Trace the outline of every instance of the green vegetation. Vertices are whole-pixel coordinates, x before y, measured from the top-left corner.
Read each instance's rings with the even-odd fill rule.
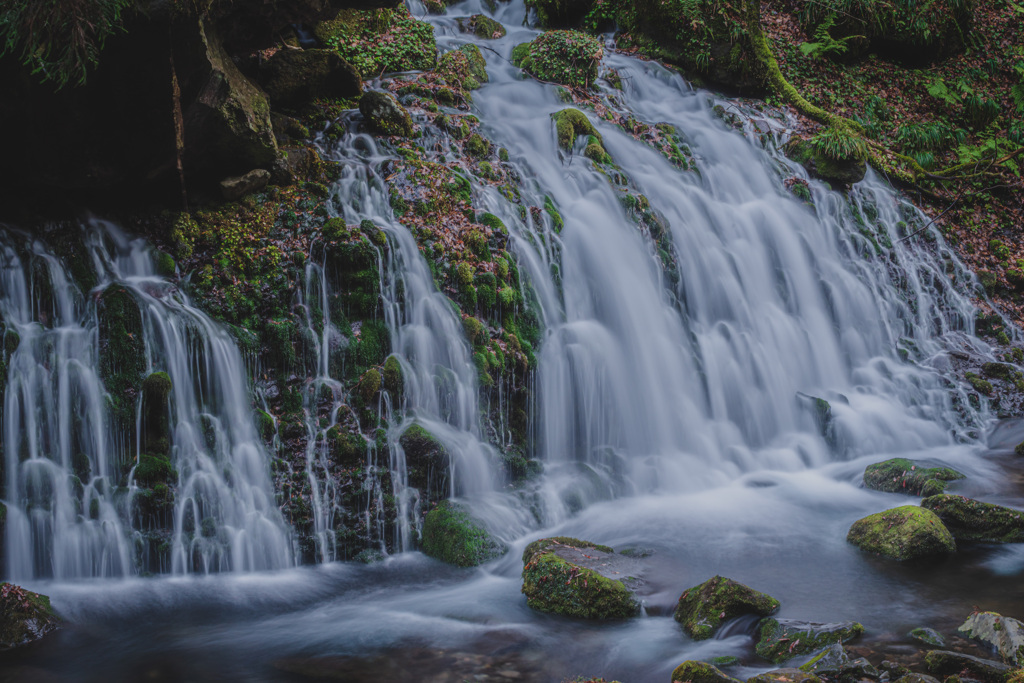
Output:
[[[934,512],[957,540],[991,543],[1015,543],[1024,542],[1024,512],[1007,507],[986,503],[956,495],[941,494],[923,498],[921,506]]]
[[[318,25],[315,32],[318,38],[356,68],[363,78],[375,77],[385,72],[433,68],[436,60],[436,45],[431,24],[412,19],[405,5],[392,9],[361,10],[349,9],[340,11],[335,19]]]
[[[912,460],[901,458],[897,458],[870,465],[864,471],[864,486],[875,490],[912,495],[933,495],[944,491],[948,482],[964,479],[964,475],[950,468],[944,467],[924,467]]]
[[[691,660],[682,663],[673,671],[671,679],[673,682],[706,683],[738,683],[738,680],[725,674],[714,665],[709,663]]]
[[[957,549],[953,537],[936,514],[925,508],[914,506],[903,506],[865,517],[852,525],[847,536],[847,541],[865,550],[896,561],[905,561],[953,553]]]
[[[589,619],[625,619],[633,616],[639,611],[639,606],[632,594],[621,581],[610,579],[591,569],[568,562],[557,554],[558,546],[613,552],[610,548],[566,537],[559,537],[533,542],[527,547],[523,557],[524,563],[522,592],[526,595],[528,606],[539,611],[558,613],[573,617]]]
[[[720,576],[715,576],[701,584],[684,591],[679,600],[673,615],[676,621],[681,623],[687,634],[695,640],[703,640],[711,637],[726,620],[745,614],[754,614],[767,617],[779,608],[779,602],[770,596],[753,590],[730,579]]]
[[[422,549],[424,553],[449,564],[461,567],[469,567],[479,565],[501,556],[507,551],[507,547],[495,539],[476,521],[472,518],[464,506],[445,499],[437,507],[425,516],[422,533]]]
[[[761,657],[776,664],[796,656],[813,652],[835,643],[842,643],[857,637],[865,631],[861,624],[853,622],[834,624],[815,624],[804,622],[766,618],[760,624],[758,630],[758,639],[754,651]]]
[[[603,55],[603,48],[596,38],[574,31],[550,31],[539,36],[531,42],[519,45],[513,50],[512,57],[513,64],[542,80],[577,88],[588,88],[596,81],[598,74],[598,66]]]

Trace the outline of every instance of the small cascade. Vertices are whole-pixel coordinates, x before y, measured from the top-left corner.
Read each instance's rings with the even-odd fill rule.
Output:
[[[291,565],[291,543],[270,486],[267,454],[255,429],[246,369],[234,338],[192,305],[175,284],[157,273],[153,250],[144,240],[131,238],[112,225],[94,220],[79,237],[95,272],[88,273],[91,282],[73,282],[65,265],[38,240],[21,239],[17,233],[4,233],[2,315],[13,343],[3,415],[8,531],[6,538],[7,574],[13,578],[119,576],[148,571],[183,573],[272,569]]]

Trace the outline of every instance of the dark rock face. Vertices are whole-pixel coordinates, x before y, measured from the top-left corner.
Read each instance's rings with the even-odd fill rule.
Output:
[[[322,49],[299,50],[283,49],[273,55],[260,69],[260,81],[274,106],[292,106],[323,97],[349,98],[358,95],[362,92],[362,81],[357,71],[334,51]]]
[[[230,201],[238,199],[247,194],[258,191],[266,186],[271,178],[271,172],[264,169],[255,169],[241,176],[231,177],[221,181],[220,185],[224,199]]]

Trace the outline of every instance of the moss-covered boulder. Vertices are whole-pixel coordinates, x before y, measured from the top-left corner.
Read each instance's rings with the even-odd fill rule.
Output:
[[[866,164],[865,159],[856,155],[836,154],[830,154],[821,149],[809,139],[794,135],[784,147],[784,151],[787,156],[801,164],[812,175],[833,184],[843,187],[847,187],[861,181],[866,173]]]
[[[821,683],[821,679],[811,673],[804,672],[797,668],[780,668],[760,674],[751,678],[747,679],[747,683]]]
[[[1017,619],[1006,617],[994,612],[975,612],[957,630],[967,637],[993,646],[1005,662],[1020,666],[1024,661],[1024,624]]]
[[[798,667],[800,670],[817,675],[822,674],[836,675],[850,664],[850,658],[841,642],[835,642],[815,655],[809,660]]]
[[[142,404],[143,414],[143,438],[142,449],[147,453],[166,457],[170,451],[170,436],[168,399],[172,388],[172,383],[169,375],[165,372],[157,372],[150,375],[145,379],[142,386],[143,400]]]
[[[617,556],[611,548],[567,537],[556,537],[536,541],[527,546],[523,555],[524,568],[522,592],[527,596],[527,604],[533,609],[587,619],[624,619],[637,615],[640,605],[621,580],[607,575],[613,572]]]
[[[396,356],[390,355],[385,361],[382,374],[383,380],[383,386],[396,402],[400,400],[404,386],[401,363]]]
[[[848,532],[847,541],[864,550],[898,561],[904,561],[953,553],[957,549],[953,537],[936,514],[927,509],[915,506],[903,506],[868,516],[855,522]]]
[[[476,566],[501,556],[507,551],[507,546],[492,537],[477,519],[473,518],[466,506],[446,500],[439,503],[437,507],[425,516],[422,531],[422,551],[426,554],[449,564],[461,567]]]
[[[1024,542],[1024,512],[1011,508],[982,502],[958,495],[940,494],[922,499],[921,505],[935,513],[957,540],[993,543],[1015,543]]]
[[[506,29],[502,24],[487,16],[482,14],[476,14],[458,21],[460,28],[481,38],[488,39],[497,39],[506,36]]]
[[[575,28],[581,25],[585,16],[590,12],[594,5],[594,0],[525,0],[526,7],[536,11],[537,20],[539,25],[544,28]]]
[[[382,135],[406,137],[411,137],[414,132],[412,120],[409,114],[392,94],[379,91],[371,91],[363,94],[360,100],[359,109],[371,131]]]
[[[778,600],[725,577],[716,576],[683,592],[674,611],[673,615],[676,621],[681,623],[689,636],[696,640],[703,640],[711,637],[726,620],[746,614],[752,614],[765,617],[775,612],[779,606]]]
[[[35,593],[10,583],[1,583],[0,588],[0,651],[10,649],[37,640],[60,626],[60,620],[54,612],[47,596]]]
[[[919,642],[932,647],[945,647],[945,639],[939,632],[931,628],[925,627],[917,627],[908,632],[907,636]]]
[[[942,650],[932,650],[925,655],[925,664],[932,673],[941,676],[949,676],[953,675],[964,676],[987,683],[1005,683],[1015,671],[1010,665],[957,652]]]
[[[146,367],[145,346],[142,331],[142,319],[139,307],[131,291],[121,285],[113,284],[102,291],[97,304],[99,347],[99,371],[111,403],[111,416],[118,430],[133,437],[137,402],[140,393]],[[127,451],[133,450],[133,445],[129,443]]]
[[[957,471],[947,467],[926,467],[916,461],[903,458],[896,458],[870,465],[865,470],[863,481],[866,487],[877,491],[929,496],[944,492],[948,482],[963,479],[964,475]]]
[[[260,66],[260,82],[274,106],[296,106],[318,98],[348,98],[358,96],[362,91],[362,80],[359,73],[334,50],[321,49],[296,50],[292,49],[281,49]]]
[[[521,44],[515,47],[512,53],[513,64],[542,80],[578,88],[588,88],[596,81],[598,74],[598,67],[603,56],[603,48],[600,42],[592,36],[574,31],[548,31],[530,42]]]
[[[584,113],[576,108],[566,108],[551,115],[556,125],[556,132],[559,146],[568,151],[571,150],[577,138],[584,135],[595,138],[599,143],[602,137]]]
[[[382,11],[364,11],[357,9],[342,9],[332,20],[319,23],[314,28],[314,34],[323,44],[337,51],[340,56],[356,68],[363,78],[376,77],[385,72],[417,70],[429,70],[435,65],[437,51],[433,27],[428,23],[414,19],[404,5],[400,4],[395,8]]]
[[[433,434],[419,423],[414,423],[403,432],[399,439],[399,444],[405,453],[408,481],[409,485],[419,490],[429,500],[440,500],[450,496],[450,474],[451,458],[446,448]]]
[[[854,622],[845,622],[826,624],[784,619],[766,618],[759,625],[755,651],[757,655],[776,664],[796,656],[811,653],[836,643],[844,643],[862,634],[864,630],[861,624]]]
[[[738,679],[729,676],[712,664],[706,662],[690,660],[682,663],[673,671],[671,679],[673,683],[739,683]]]
[[[448,84],[466,90],[475,90],[488,80],[486,69],[486,61],[477,46],[473,44],[466,44],[454,50],[444,53],[439,59],[435,70],[437,74],[443,77]]]

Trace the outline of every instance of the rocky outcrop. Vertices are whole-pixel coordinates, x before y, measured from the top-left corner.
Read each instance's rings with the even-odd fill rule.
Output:
[[[1011,508],[982,502],[961,496],[944,494],[931,496],[922,500],[921,505],[935,513],[957,540],[993,543],[1015,543],[1024,542],[1024,512]]]
[[[60,620],[54,612],[47,596],[31,592],[10,583],[1,583],[0,588],[0,651],[10,649],[34,641],[59,628]]]
[[[637,615],[639,604],[621,579],[629,577],[625,572],[633,561],[615,554],[611,548],[568,537],[556,537],[536,541],[527,546],[523,555],[524,566],[522,592],[527,596],[527,604],[533,609],[587,619],[624,619]]]
[[[263,189],[271,179],[271,172],[265,169],[255,169],[243,175],[227,178],[221,181],[220,186],[223,198],[228,201],[233,201],[253,192]]]
[[[963,474],[951,468],[945,467],[928,467],[919,462],[903,458],[896,458],[870,465],[865,470],[863,479],[865,487],[879,491],[915,495],[929,496],[942,493],[950,481],[965,479]]]
[[[272,106],[295,106],[321,97],[350,98],[362,93],[362,80],[358,72],[334,51],[325,49],[282,49],[277,52],[260,67],[260,82],[270,99]]]
[[[745,614],[753,614],[765,617],[775,612],[779,606],[779,602],[773,598],[732,580],[721,576],[716,576],[701,584],[684,591],[679,600],[673,615],[676,621],[681,623],[688,635],[696,640],[703,640],[711,637],[726,620]]]
[[[862,549],[899,562],[953,553],[957,549],[953,537],[937,515],[929,510],[915,506],[903,506],[865,517],[852,525],[846,540]]]

